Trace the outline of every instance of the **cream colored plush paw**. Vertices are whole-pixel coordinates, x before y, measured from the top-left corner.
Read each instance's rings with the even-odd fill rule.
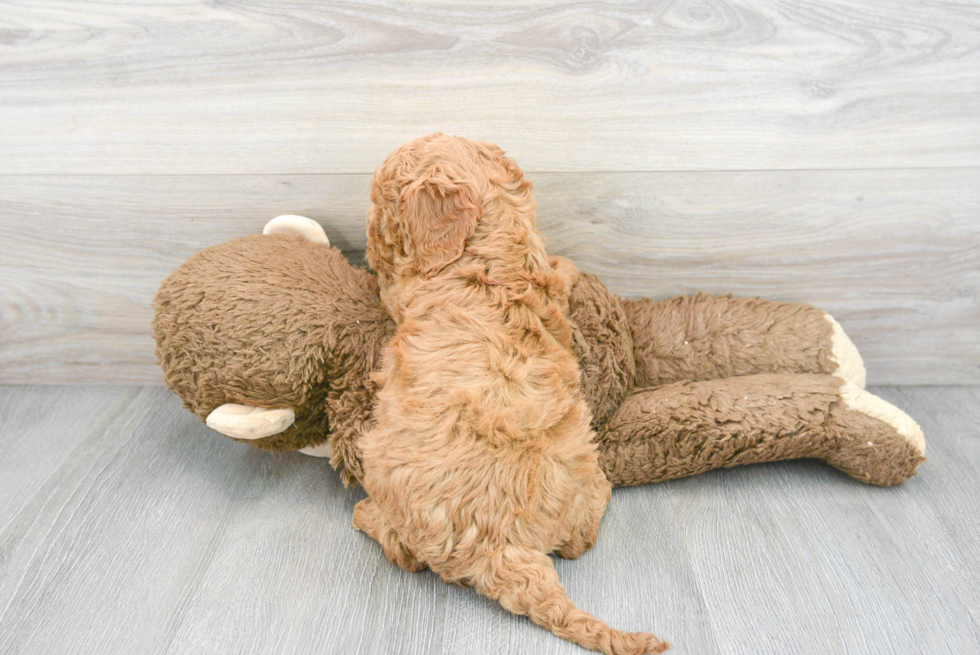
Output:
[[[331,449],[328,441],[323,443],[300,449],[298,452],[314,457],[325,458],[331,457]]]
[[[862,358],[857,349],[836,320],[829,314],[825,313],[825,317],[832,325],[832,351],[831,358],[837,364],[838,368],[834,375],[862,389],[866,387],[866,370]]]
[[[914,420],[901,410],[881,398],[861,389],[849,382],[845,382],[840,389],[841,399],[849,408],[880,420],[890,425],[902,436],[915,446],[922,456],[925,452],[925,440],[922,430]]]
[[[209,414],[206,420],[206,425],[224,435],[238,439],[252,440],[266,437],[284,432],[295,420],[294,410],[288,408],[276,409],[266,409],[238,404],[228,403],[218,407]]]
[[[278,234],[299,235],[314,243],[323,243],[329,246],[329,241],[321,225],[315,221],[306,217],[295,215],[281,215],[268,222],[263,229],[263,235]]]

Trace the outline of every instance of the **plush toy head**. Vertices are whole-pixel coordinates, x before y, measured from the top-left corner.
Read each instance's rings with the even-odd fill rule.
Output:
[[[205,420],[218,408],[230,404],[224,415],[212,417],[216,428],[266,450],[321,450],[329,435],[333,465],[345,469],[345,480],[358,478],[355,438],[370,415],[374,389],[368,373],[377,367],[382,349],[395,327],[378,302],[377,278],[350,265],[339,250],[297,235],[269,234],[249,236],[210,248],[190,258],[164,282],[155,300],[157,355],[167,383],[194,413]],[[234,415],[235,405],[248,414]],[[256,412],[249,408],[267,408],[274,411]],[[222,429],[222,421],[234,429]]]

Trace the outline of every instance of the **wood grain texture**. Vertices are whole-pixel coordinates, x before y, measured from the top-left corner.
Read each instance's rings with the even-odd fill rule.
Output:
[[[903,171],[818,171],[673,173],[534,174],[540,222],[552,253],[570,256],[582,270],[597,273],[614,292],[629,296],[665,297],[702,291],[814,303],[836,315],[866,357],[871,383],[924,384],[980,383],[980,168]],[[161,382],[150,334],[151,300],[161,281],[188,256],[208,246],[259,231],[268,219],[280,213],[301,213],[317,219],[353,262],[362,264],[369,176],[24,176],[0,195],[0,383],[116,382],[129,383]]]
[[[443,584],[432,573],[406,574],[387,562],[377,545],[350,527],[352,508],[363,492],[344,488],[323,459],[263,454],[210,432],[162,388],[0,387],[0,600],[0,652],[27,655],[56,653],[274,653],[288,655],[349,652],[559,654],[584,652],[467,590]],[[957,655],[980,650],[980,517],[977,501],[980,496],[980,388],[878,388],[874,390],[918,419],[926,433],[928,460],[908,484],[886,489],[864,486],[820,463],[801,461],[736,468],[658,485],[615,490],[595,548],[578,561],[558,561],[559,572],[573,599],[616,626],[653,629],[674,643],[677,654],[891,654],[910,652]]]
[[[850,0],[767,3],[756,0],[561,3],[553,1],[461,4],[433,0],[405,5],[378,0],[365,2],[269,1],[120,3],[53,1],[0,4],[0,173],[368,173],[398,144],[436,130],[499,142],[530,171],[619,171],[949,167],[980,166],[980,8],[975,3]]]

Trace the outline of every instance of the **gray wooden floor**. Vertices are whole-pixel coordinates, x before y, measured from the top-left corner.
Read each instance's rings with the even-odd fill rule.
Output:
[[[467,590],[442,584],[432,573],[407,574],[390,565],[373,542],[350,527],[351,509],[363,492],[344,488],[325,462],[299,455],[271,456],[211,434],[164,388],[0,386],[0,653],[556,653],[584,652]],[[721,471],[667,484],[615,491],[596,548],[578,561],[557,561],[560,575],[576,602],[619,628],[652,630],[675,644],[676,653],[980,653],[980,388],[877,388],[877,392],[918,418],[927,436],[929,460],[908,484],[892,489],[868,488],[819,463],[800,461]]]

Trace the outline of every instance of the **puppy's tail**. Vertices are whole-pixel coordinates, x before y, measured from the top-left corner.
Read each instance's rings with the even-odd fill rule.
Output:
[[[543,553],[508,546],[490,562],[482,575],[474,576],[474,585],[479,592],[501,603],[504,608],[516,614],[526,615],[535,623],[551,631],[556,635],[589,649],[612,655],[638,655],[646,653],[661,653],[671,646],[652,634],[623,632],[612,628],[590,614],[575,607],[560,582],[552,560]]]

